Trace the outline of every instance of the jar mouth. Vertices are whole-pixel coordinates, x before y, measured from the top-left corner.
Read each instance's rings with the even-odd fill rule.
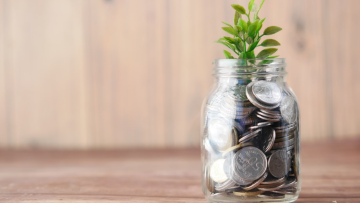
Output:
[[[249,75],[287,75],[286,68],[287,64],[286,63],[286,59],[282,58],[278,58],[274,59],[217,59],[213,62],[214,66],[214,75],[219,76],[228,76]]]

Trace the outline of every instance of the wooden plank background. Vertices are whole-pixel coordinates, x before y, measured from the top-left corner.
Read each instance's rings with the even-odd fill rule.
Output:
[[[222,46],[212,43],[223,35],[221,20],[231,22],[233,13],[230,5],[234,3],[247,4],[247,0],[82,0],[0,0],[0,148],[110,148],[153,147],[157,148],[198,146],[199,141],[200,109],[201,103],[212,83],[212,63],[215,58],[222,58]],[[358,0],[271,0],[267,0],[260,15],[268,17],[264,26],[277,25],[285,29],[275,37],[282,43],[279,54],[287,59],[289,75],[287,79],[297,95],[301,106],[302,140],[309,142],[332,139],[344,139],[359,136],[360,132],[358,105],[360,101],[360,71],[356,64],[360,49],[358,36],[360,25],[356,22],[360,17]]]

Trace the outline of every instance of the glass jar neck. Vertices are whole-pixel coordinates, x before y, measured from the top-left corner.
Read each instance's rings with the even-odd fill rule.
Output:
[[[218,78],[227,78],[231,77],[236,78],[250,79],[257,78],[263,78],[284,77],[287,75],[286,68],[286,64],[285,59],[268,59],[264,60],[254,59],[218,59],[213,63],[215,67],[214,68],[214,76]]]

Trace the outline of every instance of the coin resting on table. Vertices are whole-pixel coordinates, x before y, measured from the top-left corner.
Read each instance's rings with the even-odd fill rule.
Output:
[[[260,80],[253,81],[246,85],[238,84],[231,87],[224,85],[219,85],[208,101],[204,129],[205,138],[204,143],[205,148],[211,161],[205,168],[205,181],[209,192],[215,195],[235,196],[249,198],[254,197],[268,199],[281,199],[297,193],[298,177],[298,167],[295,158],[295,151],[298,140],[298,113],[297,104],[291,93],[272,81]]]

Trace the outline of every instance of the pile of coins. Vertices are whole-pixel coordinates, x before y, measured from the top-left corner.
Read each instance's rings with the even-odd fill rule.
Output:
[[[203,143],[210,159],[205,168],[205,183],[210,194],[237,196],[244,198],[253,197],[267,199],[284,199],[286,195],[293,195],[297,194],[298,176],[298,170],[295,158],[295,150],[298,144],[298,118],[296,101],[290,93],[280,88],[276,83],[262,80],[252,82],[247,85],[239,84],[232,87],[219,86],[208,102],[204,132],[205,136]]]

